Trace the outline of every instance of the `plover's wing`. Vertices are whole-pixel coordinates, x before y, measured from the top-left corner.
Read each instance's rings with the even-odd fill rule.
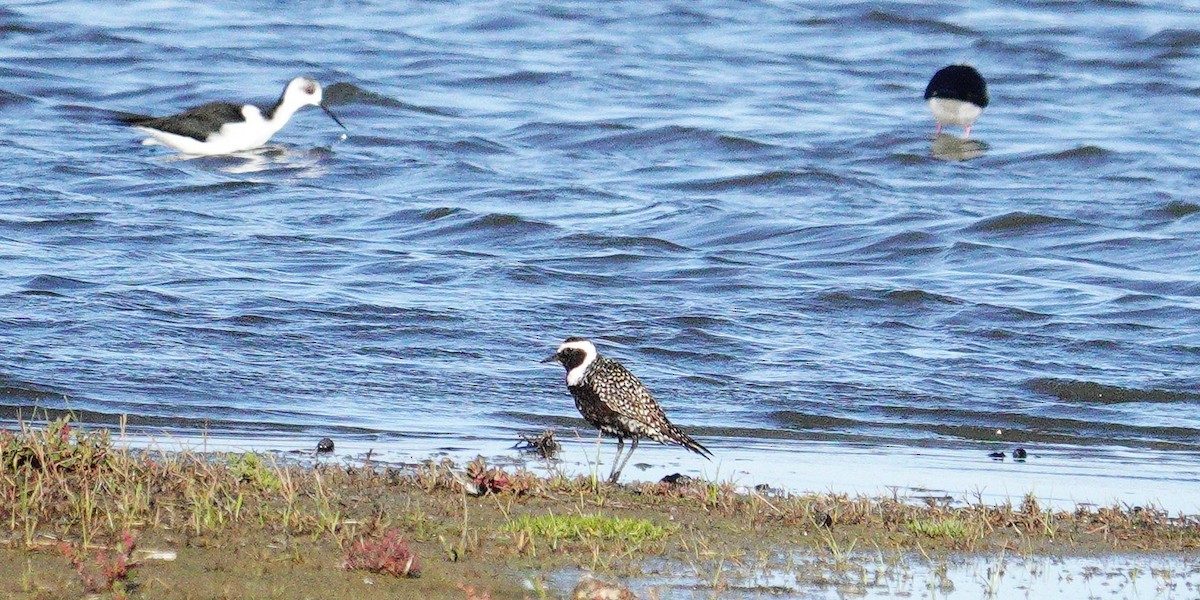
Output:
[[[127,124],[192,138],[202,142],[206,141],[211,134],[217,132],[227,123],[246,121],[242,105],[224,102],[211,102],[174,115],[163,117],[151,117],[140,115],[122,116],[122,121]]]
[[[643,434],[662,443],[674,442],[683,446],[687,449],[707,457],[712,455],[707,449],[670,422],[660,405],[646,386],[625,366],[615,360],[605,359],[596,361],[596,371],[590,378],[591,383],[596,389],[598,398],[608,409],[626,419],[640,423]],[[636,432],[630,431],[630,436]]]

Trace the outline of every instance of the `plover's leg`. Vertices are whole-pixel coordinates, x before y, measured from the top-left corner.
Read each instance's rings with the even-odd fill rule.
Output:
[[[619,476],[628,462],[633,453],[637,448],[640,438],[636,437],[633,437],[630,449],[626,454],[623,461],[617,466],[616,471],[610,480],[610,483],[616,483]]]
[[[608,480],[609,483],[615,483],[619,475],[619,471],[618,467],[621,463],[620,459],[624,446],[624,437],[618,437],[618,446],[616,455],[614,456],[612,468]]]

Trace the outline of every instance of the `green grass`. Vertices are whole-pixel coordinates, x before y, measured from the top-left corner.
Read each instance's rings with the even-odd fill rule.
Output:
[[[588,515],[556,515],[551,512],[540,515],[524,515],[511,521],[505,526],[505,530],[512,533],[522,532],[548,540],[554,543],[561,541],[620,540],[633,544],[660,540],[668,535],[668,530],[646,519],[607,516],[598,514]]]
[[[966,521],[955,518],[945,518],[943,519],[915,519],[904,522],[904,527],[914,534],[932,538],[942,538],[952,540],[959,540],[967,538],[971,532]]]
[[[282,482],[277,472],[265,462],[261,455],[249,452],[244,453],[231,455],[227,459],[230,473],[242,482],[249,483],[259,490],[272,492],[281,490]]]

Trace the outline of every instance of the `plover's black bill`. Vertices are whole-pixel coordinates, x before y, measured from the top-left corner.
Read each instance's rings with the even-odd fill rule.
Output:
[[[348,131],[348,129],[328,107],[323,104],[318,106],[340,126],[344,129]]]

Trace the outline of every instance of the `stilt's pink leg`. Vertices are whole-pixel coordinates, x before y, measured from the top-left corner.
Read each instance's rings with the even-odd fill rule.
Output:
[[[942,125],[939,121],[936,125],[935,133],[935,137],[936,137],[941,134],[942,129]]]
[[[964,140],[969,139],[969,138],[971,127],[970,125],[969,125],[965,127],[964,134]]]

